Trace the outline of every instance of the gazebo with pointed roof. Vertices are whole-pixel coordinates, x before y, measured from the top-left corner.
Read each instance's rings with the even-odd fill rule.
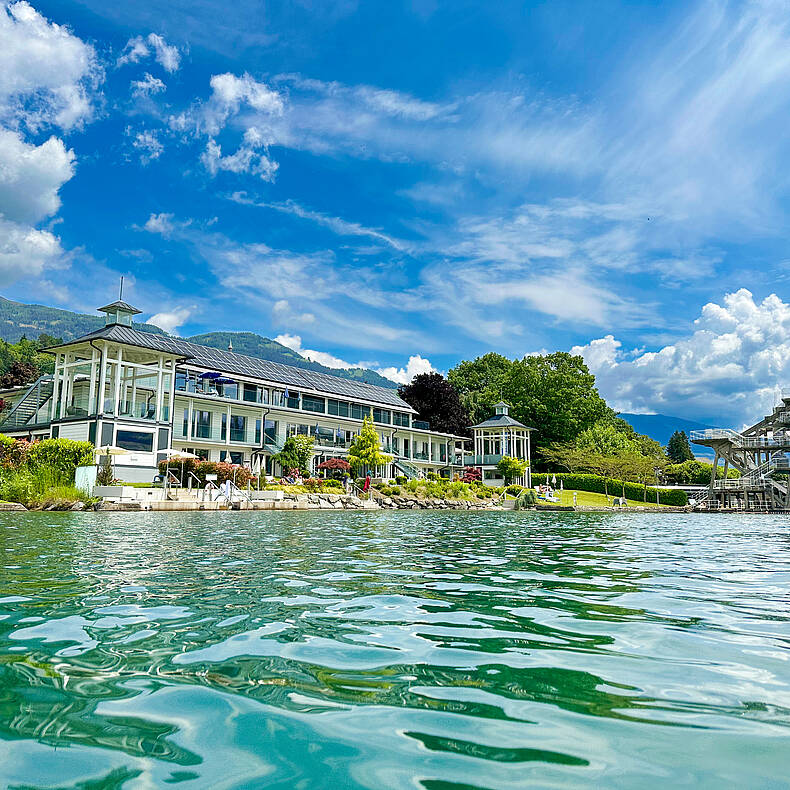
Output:
[[[472,426],[474,447],[473,465],[482,468],[483,482],[492,486],[502,485],[503,481],[497,471],[497,465],[504,456],[514,457],[527,462],[527,471],[523,479],[517,482],[523,485],[531,486],[531,475],[529,466],[531,457],[531,447],[530,434],[534,429],[523,424],[509,415],[510,406],[503,400],[494,405],[495,414],[481,423]]]

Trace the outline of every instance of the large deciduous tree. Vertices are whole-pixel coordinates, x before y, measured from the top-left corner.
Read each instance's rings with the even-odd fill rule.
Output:
[[[553,443],[572,441],[585,429],[606,418],[613,419],[614,413],[599,394],[595,386],[595,377],[589,371],[582,357],[564,352],[556,352],[548,355],[529,356],[519,361],[514,362],[507,379],[505,390],[505,400],[511,404],[511,415],[522,423],[537,428],[536,443],[538,449]]]
[[[471,422],[470,416],[462,404],[459,394],[453,385],[439,373],[426,373],[415,376],[411,383],[399,386],[398,391],[400,397],[413,407],[418,414],[419,418],[428,422],[432,430],[459,435],[468,435]]]
[[[497,353],[489,353],[470,361],[463,361],[448,373],[448,379],[458,392],[462,404],[468,413],[473,424],[481,423],[493,414],[495,404],[505,397],[508,379],[514,363],[509,359]]]

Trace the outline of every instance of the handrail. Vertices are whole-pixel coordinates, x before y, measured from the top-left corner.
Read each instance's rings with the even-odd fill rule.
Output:
[[[193,479],[197,484],[198,488],[202,485],[201,481],[193,472],[189,471],[187,476],[188,484],[188,491],[191,493],[193,487],[192,483]]]

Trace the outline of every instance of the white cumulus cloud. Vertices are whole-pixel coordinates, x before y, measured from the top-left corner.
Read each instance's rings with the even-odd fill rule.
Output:
[[[153,315],[149,318],[147,322],[156,326],[171,334],[178,334],[177,330],[188,320],[192,312],[190,308],[177,308],[173,310],[160,312]]]
[[[655,351],[624,350],[621,342],[610,334],[572,349],[572,353],[581,354],[596,377],[600,391],[613,406],[621,411],[643,413],[664,413],[708,422],[712,420],[735,427],[754,422],[771,411],[784,387],[790,390],[790,305],[774,294],[758,302],[747,288],[724,295],[723,304],[709,303],[703,307],[691,334]]]
[[[132,143],[133,148],[139,152],[141,163],[145,165],[158,158],[162,153],[164,148],[155,131],[148,130],[137,132]]]
[[[131,82],[132,95],[138,98],[147,97],[165,91],[167,87],[162,80],[146,72],[143,79]]]
[[[412,381],[415,376],[421,374],[435,372],[435,368],[429,360],[419,355],[413,355],[409,357],[406,366],[401,368],[391,367],[377,368],[376,372],[385,377],[400,384],[406,384]]]
[[[21,1],[0,6],[0,119],[8,125],[17,126],[23,124],[32,129],[54,124],[66,130],[79,126],[91,117],[93,112],[91,92],[101,78],[101,71],[93,48],[72,34],[67,28],[48,21],[28,3]]]

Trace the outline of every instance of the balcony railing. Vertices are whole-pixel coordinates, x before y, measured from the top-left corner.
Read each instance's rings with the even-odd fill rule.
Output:
[[[430,424],[426,421],[412,420],[412,427],[416,429],[423,430],[430,430]]]

